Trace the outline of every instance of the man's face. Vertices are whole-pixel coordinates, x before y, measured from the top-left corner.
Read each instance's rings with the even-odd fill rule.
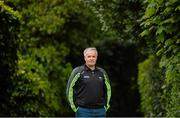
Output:
[[[84,58],[87,66],[95,66],[96,64],[97,56],[96,51],[92,50],[88,50],[90,51],[87,51],[85,57]]]

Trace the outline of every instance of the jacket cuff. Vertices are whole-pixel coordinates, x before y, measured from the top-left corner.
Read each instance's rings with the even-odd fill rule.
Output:
[[[72,107],[71,107],[74,112],[77,112],[78,108],[79,107],[74,107],[76,106]]]
[[[106,113],[110,107],[109,103],[107,106],[104,106]]]

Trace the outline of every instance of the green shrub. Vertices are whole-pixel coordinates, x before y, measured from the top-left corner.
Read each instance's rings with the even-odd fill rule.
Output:
[[[164,82],[162,87],[163,91],[161,98],[163,109],[165,110],[164,115],[164,116],[173,117],[179,117],[180,115],[180,78],[180,46],[179,47],[180,39],[180,18],[179,14],[180,8],[180,4],[179,0],[167,0],[169,1],[161,0],[145,0],[144,3],[145,13],[141,19],[141,25],[143,29],[143,31],[141,34],[146,41],[151,47],[152,53],[158,55],[160,59],[160,63],[159,66],[162,71],[164,71]]]
[[[178,54],[171,57],[172,58],[166,58],[164,55],[163,58],[161,60],[160,64],[162,68],[166,68],[166,72],[165,74],[166,78],[165,80],[165,84],[163,88],[163,91],[164,93],[162,97],[163,98],[163,102],[166,112],[166,116],[171,117],[179,117],[180,115],[180,59],[180,53],[178,53]]]
[[[10,7],[6,5],[5,5],[3,1],[0,1],[0,95],[1,93],[0,102],[0,116],[6,116],[9,112],[9,101],[12,89],[12,83],[11,78],[13,78],[15,72],[17,57],[18,59],[17,53],[18,47],[19,47],[17,35],[16,33],[19,29],[20,17],[19,19],[20,15],[18,12],[16,12]]]
[[[50,46],[46,46],[39,48],[32,48],[28,50],[26,55],[20,55],[19,53],[18,67],[16,72],[17,76],[17,77],[13,79],[14,90],[11,97],[11,104],[10,115],[13,116],[50,116],[63,115],[64,112],[66,112],[65,97],[65,89],[67,77],[67,73],[69,73],[71,69],[71,65],[69,64],[64,64],[63,61],[67,51],[67,49],[62,45],[58,48],[62,50],[56,50],[55,45],[54,47],[49,45]]]
[[[141,110],[144,114],[145,116],[150,117],[159,116],[163,116],[164,114],[164,110],[162,105],[161,104],[161,97],[163,93],[162,91],[162,87],[164,79],[164,75],[162,71],[159,67],[159,61],[156,57],[152,56],[148,56],[150,57],[144,61],[145,62],[140,63],[138,69],[139,67],[138,79],[139,91],[141,95]]]

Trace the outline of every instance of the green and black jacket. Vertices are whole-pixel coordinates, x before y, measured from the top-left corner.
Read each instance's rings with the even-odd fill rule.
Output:
[[[73,111],[75,112],[78,110],[78,106],[84,107],[87,108],[97,108],[104,107],[106,111],[108,110],[110,106],[109,104],[111,96],[111,88],[110,84],[109,79],[106,73],[102,68],[96,67],[95,70],[93,70],[89,69],[86,65],[81,65],[83,66],[76,67],[72,72],[69,78],[66,91],[67,98],[70,105]]]

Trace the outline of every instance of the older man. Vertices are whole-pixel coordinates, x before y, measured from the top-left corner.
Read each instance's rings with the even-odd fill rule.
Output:
[[[89,47],[84,50],[84,56],[85,64],[81,66],[76,67],[72,72],[69,78],[66,92],[69,103],[72,109],[76,114],[76,117],[104,117],[106,116],[106,112],[109,108],[110,106],[109,104],[111,96],[111,88],[107,74],[104,69],[101,68],[96,66],[96,64],[98,53],[95,47]]]

